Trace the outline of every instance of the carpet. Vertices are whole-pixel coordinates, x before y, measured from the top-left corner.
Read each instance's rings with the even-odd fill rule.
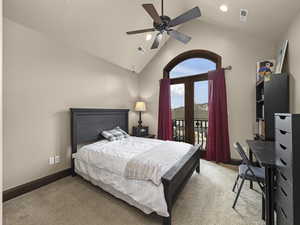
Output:
[[[162,224],[161,218],[155,215],[146,215],[122,201],[117,199],[98,188],[85,181],[82,178],[78,177],[67,177],[31,192],[5,202],[3,206],[3,219],[4,225],[158,225]],[[247,182],[245,183],[235,210],[231,209],[235,194],[231,190],[237,174],[236,169],[201,160],[201,175],[194,174],[179,197],[173,209],[173,225],[261,225],[266,224],[261,219],[261,195],[258,191],[250,190]]]

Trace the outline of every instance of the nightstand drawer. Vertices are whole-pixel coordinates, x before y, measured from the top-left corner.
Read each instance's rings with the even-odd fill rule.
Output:
[[[283,131],[290,132],[292,131],[292,127],[291,116],[287,114],[283,115],[275,115],[275,128],[278,129],[282,130]]]
[[[141,137],[145,137],[149,134],[148,132],[149,128],[147,127],[133,127],[132,130],[132,135],[134,136]]]

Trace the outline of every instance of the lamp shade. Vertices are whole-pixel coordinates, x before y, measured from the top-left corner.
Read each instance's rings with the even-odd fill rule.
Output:
[[[135,111],[141,112],[146,111],[146,107],[145,102],[139,101],[137,103],[136,101],[135,107]]]

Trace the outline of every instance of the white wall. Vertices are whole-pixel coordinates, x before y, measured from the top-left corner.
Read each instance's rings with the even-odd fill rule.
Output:
[[[168,62],[179,54],[186,51],[196,49],[203,49],[212,51],[222,56],[223,66],[233,65],[233,71],[226,72],[227,94],[229,121],[229,126],[230,142],[239,141],[243,143],[248,138],[253,138],[253,126],[255,119],[255,93],[256,71],[256,61],[275,57],[275,48],[276,44],[252,37],[237,31],[226,29],[199,21],[194,21],[181,27],[179,31],[190,35],[193,39],[189,44],[184,45],[174,40],[170,40],[150,63],[146,67],[141,73],[139,82],[141,98],[147,102],[148,106],[148,111],[143,117],[144,124],[149,125],[151,132],[156,133],[157,129],[158,102],[159,90],[159,80],[163,75],[163,68]],[[232,158],[238,158],[235,152],[232,152]]]
[[[300,113],[300,66],[299,62],[300,56],[300,12],[298,15],[293,21],[288,29],[286,33],[286,36],[282,39],[286,39],[289,40],[289,45],[287,55],[287,65],[290,77],[290,98],[291,112],[294,113]]]
[[[2,73],[3,69],[3,54],[1,54],[0,57],[0,190],[3,190],[3,114],[3,97],[2,99],[3,87],[2,83],[3,75]],[[0,0],[0,50],[2,53],[3,45],[3,25],[2,8],[3,4],[2,0]],[[2,200],[2,194],[0,197],[0,225],[2,225]]]
[[[137,75],[106,62],[100,59],[45,38],[42,34],[5,19],[4,24],[4,190],[11,188],[70,167],[70,157],[69,138],[70,130],[69,107],[125,108],[132,109],[138,94],[138,79]],[[48,161],[49,157],[59,153],[62,162],[54,166],[49,166]],[[135,114],[131,113],[130,125],[135,119]]]

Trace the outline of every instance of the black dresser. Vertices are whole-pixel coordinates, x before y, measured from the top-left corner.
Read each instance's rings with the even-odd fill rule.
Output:
[[[275,203],[277,215],[277,225],[296,225],[300,224],[300,114],[283,114],[279,113],[275,115],[275,147],[277,172],[276,181]]]

